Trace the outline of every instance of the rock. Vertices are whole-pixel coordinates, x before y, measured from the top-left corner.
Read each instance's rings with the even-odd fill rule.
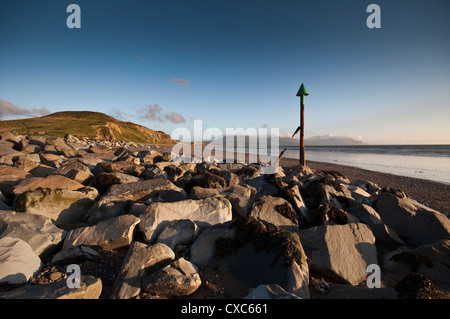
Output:
[[[287,232],[271,224],[252,217],[247,218],[238,220],[230,225],[231,228],[235,228],[235,233],[234,238],[218,238],[215,242],[215,259],[221,259],[222,264],[228,265],[237,277],[251,285],[255,286],[266,283],[272,283],[277,284],[287,291],[293,293],[299,297],[306,298],[310,296],[308,287],[309,269],[306,255],[300,242],[298,234]]]
[[[351,223],[343,225],[330,225],[318,226],[299,231],[300,239],[305,250],[311,265],[311,270],[324,275],[344,284],[357,285],[367,278],[367,266],[371,264],[377,264],[377,253],[375,245],[375,238],[370,230],[365,224],[359,223]]]
[[[371,206],[364,204],[360,203],[346,210],[348,213],[358,218],[360,222],[364,223],[368,225],[380,224],[384,224],[380,216],[379,215]]]
[[[64,156],[57,155],[48,153],[44,153],[40,155],[41,161],[41,163],[55,168],[59,168],[61,165],[66,159]]]
[[[392,285],[396,284],[411,272],[420,274],[430,279],[436,286],[445,291],[450,290],[450,281],[448,264],[450,266],[450,240],[442,240],[431,244],[421,246],[413,249],[401,247],[394,251],[388,253],[383,256],[382,262],[385,273],[386,280],[389,280]]]
[[[92,153],[98,154],[109,153],[113,153],[111,147],[104,145],[91,145],[93,146],[89,147],[89,152]]]
[[[29,171],[30,173],[31,174],[36,177],[40,177],[44,178],[52,174],[56,169],[56,168],[47,165],[41,164],[39,164],[39,165]]]
[[[89,246],[99,246],[105,250],[111,250],[128,245],[132,242],[134,229],[136,225],[140,222],[140,219],[132,215],[127,214],[102,221],[93,226],[79,228],[71,230],[64,241],[63,249],[69,249],[73,247],[82,245]]]
[[[72,162],[67,162],[63,164],[56,170],[51,174],[54,174],[61,175],[66,177],[83,184],[84,183],[88,181],[93,175],[87,166],[84,165],[78,162],[70,161]]]
[[[225,171],[229,171],[233,173],[236,173],[241,170],[244,166],[244,164],[240,163],[218,163],[217,166],[220,170]]]
[[[152,244],[170,221],[180,219],[189,219],[195,222],[201,231],[212,225],[225,222],[232,219],[232,209],[231,204],[226,198],[219,197],[196,200],[186,200],[172,203],[164,202],[153,203],[148,206],[139,226],[140,231],[144,234],[145,241]]]
[[[191,190],[194,186],[199,186],[203,188],[209,188],[220,189],[226,186],[226,182],[224,178],[220,177],[219,175],[213,174],[207,171],[201,171],[193,174],[191,173],[187,173],[177,179],[176,185],[186,190],[189,194]]]
[[[366,204],[371,205],[373,201],[372,195],[360,187],[352,185],[348,185],[347,188],[350,192],[351,193],[351,197],[355,200],[356,203],[361,204]]]
[[[146,169],[141,173],[141,177],[147,180],[148,179],[163,179],[167,180],[168,179],[168,175],[166,171],[163,170],[158,167],[151,167]]]
[[[260,176],[261,174],[261,169],[259,165],[255,165],[249,164],[251,165],[245,166],[235,173],[239,176],[245,179],[252,179]]]
[[[375,205],[378,213],[386,225],[393,228],[401,238],[411,245],[418,246],[430,244],[442,239],[450,239],[450,220],[444,215],[409,198],[401,198],[386,192],[380,192],[376,201]]]
[[[145,167],[143,166],[130,161],[120,161],[118,162],[105,162],[101,164],[102,167],[105,172],[110,173],[115,172],[128,174],[134,176],[139,177],[141,174],[145,169]]]
[[[18,168],[27,172],[29,172],[33,169],[39,166],[40,162],[40,160],[39,155],[37,161],[31,159],[24,156],[22,156],[14,163],[14,167]]]
[[[302,194],[308,206],[312,209],[317,209],[320,205],[324,205],[329,204],[339,208],[343,209],[348,200],[343,188],[340,183],[337,182],[333,179],[328,177],[324,177],[313,180],[306,185],[302,190]]]
[[[233,212],[239,216],[246,217],[248,216],[251,207],[253,202],[252,198],[252,193],[249,188],[238,185],[230,186],[226,191],[226,197],[230,202],[232,206]]]
[[[147,292],[171,296],[186,296],[191,294],[196,291],[201,284],[201,280],[197,270],[197,267],[183,258],[180,258],[169,265],[159,270],[158,270],[143,278],[142,283],[142,289]]]
[[[90,185],[98,190],[101,195],[105,194],[109,190],[110,186],[117,184],[121,184],[137,182],[141,180],[137,177],[126,174],[120,173],[106,173],[102,172],[104,173],[99,173],[94,176],[90,181]]]
[[[98,196],[97,189],[90,187],[86,187],[76,191],[67,189],[44,189],[40,188],[35,190],[27,191],[21,194],[14,203],[14,209],[19,212],[42,215],[53,220],[58,227],[67,227],[84,221],[86,211],[91,208]]]
[[[227,267],[221,261],[215,258],[216,250],[215,242],[219,238],[227,239],[231,239],[235,238],[235,229],[229,227],[231,222],[227,222],[214,225],[201,232],[199,236],[195,239],[190,248],[190,261],[199,267],[202,268]]]
[[[304,201],[299,189],[298,185],[295,185],[291,187],[285,187],[279,190],[279,195],[288,201],[292,205],[296,212],[299,218],[299,224],[302,225],[307,224],[311,222],[311,215]]]
[[[99,256],[99,253],[93,249],[88,246],[76,246],[76,247],[69,249],[62,250],[53,256],[52,261],[52,263],[57,263],[62,261],[74,259],[80,257],[82,257],[88,259],[93,259],[98,256]]]
[[[439,299],[440,297],[433,284],[430,279],[420,274],[416,273],[410,273],[404,278],[394,287],[398,294],[400,298],[409,299]]]
[[[175,191],[184,198],[187,198],[187,194],[181,188],[177,187],[171,182],[166,180],[155,179],[123,184],[116,184],[111,186],[106,194],[100,198],[88,212],[87,215],[87,221],[93,223],[125,213],[125,207],[129,201],[144,201],[157,196],[162,192],[167,191]]]
[[[244,299],[301,299],[301,298],[292,293],[288,292],[278,285],[276,284],[262,284],[257,287],[250,292]]]
[[[220,189],[209,188],[205,188],[198,186],[194,186],[193,188],[192,186],[190,193],[190,197],[193,199],[203,199],[211,197],[215,197],[219,195],[220,195]]]
[[[129,299],[137,296],[141,289],[141,282],[143,277],[171,263],[175,258],[175,254],[170,248],[163,244],[157,244],[150,246],[136,241],[131,243],[128,253],[125,258],[114,284],[110,298],[113,299]]]
[[[170,222],[159,235],[156,243],[162,243],[166,245],[173,250],[174,250],[176,246],[180,244],[183,245],[191,243],[199,234],[199,229],[196,224],[192,221],[188,219],[183,219],[179,220],[175,220]]]
[[[23,180],[32,176],[26,171],[13,166],[5,165],[0,165],[0,192],[6,195],[12,193],[12,189],[16,186]]]
[[[27,191],[34,190],[38,188],[59,189],[77,190],[85,187],[82,184],[60,175],[52,175],[45,178],[37,177],[28,178],[23,180],[17,185],[14,187],[12,191],[15,196],[17,196]]]
[[[342,225],[348,223],[359,223],[359,219],[354,216],[333,205],[327,204],[325,205],[320,205],[316,211],[312,211],[311,218],[312,223],[317,226],[322,225],[333,225],[337,224]]]
[[[68,287],[66,280],[61,280],[46,284],[30,285],[25,286],[6,292],[0,294],[0,299],[98,299],[102,291],[102,282],[100,278],[96,278],[92,276],[86,276],[82,275],[80,279],[80,288],[76,288],[72,289]]]
[[[4,142],[0,142],[0,159],[2,159],[1,163],[11,164],[21,156],[25,155],[24,154],[24,153],[16,151],[17,150],[12,149],[12,142],[8,147]]]
[[[371,194],[374,195],[378,194],[379,190],[381,190],[381,188],[376,184],[372,182],[364,180],[353,180],[350,184],[361,188]]]
[[[256,198],[258,198],[267,195],[271,196],[275,196],[278,193],[279,189],[275,184],[267,182],[267,176],[258,176],[258,177],[251,179],[250,179],[246,181],[246,185],[256,190]]]
[[[271,223],[280,228],[292,231],[298,230],[298,217],[291,204],[283,198],[279,197],[268,196],[264,196],[256,200],[251,209],[249,216],[251,216],[267,222]]]
[[[40,270],[42,263],[40,259],[32,249],[29,244],[22,240],[17,238],[4,237],[0,239],[0,283],[19,284],[25,283]]]
[[[11,211],[6,212],[2,211],[0,214],[0,238],[7,237],[20,239],[28,243],[36,255],[45,256],[53,251],[60,242],[63,241],[66,235],[66,231],[58,228],[52,223],[50,219],[40,215],[28,214]]]

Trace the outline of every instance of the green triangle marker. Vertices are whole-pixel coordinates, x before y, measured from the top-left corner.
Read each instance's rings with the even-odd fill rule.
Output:
[[[302,83],[300,88],[297,93],[296,96],[305,96],[309,95],[309,94],[304,86],[304,84]]]

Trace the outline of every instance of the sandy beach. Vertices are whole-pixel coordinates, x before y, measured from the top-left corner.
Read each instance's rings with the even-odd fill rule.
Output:
[[[379,172],[348,166],[329,163],[307,161],[306,165],[311,168],[317,170],[336,171],[344,175],[351,180],[358,180],[358,179],[370,181],[375,183],[382,188],[385,187],[390,187],[403,190],[411,197],[421,203],[442,213],[450,219],[450,201],[449,197],[450,191],[450,185],[417,178],[403,176]],[[295,166],[298,165],[298,159],[282,158],[279,164],[283,167]],[[161,151],[171,152],[173,145],[158,145]],[[229,152],[224,158],[231,157]],[[235,160],[237,155],[235,152],[234,156]],[[248,153],[245,159],[248,160]]]

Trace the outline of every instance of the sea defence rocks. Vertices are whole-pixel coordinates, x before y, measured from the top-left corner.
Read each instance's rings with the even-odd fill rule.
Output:
[[[155,146],[115,141],[89,140],[72,136],[64,138],[29,137],[4,133],[0,153],[0,249],[3,255],[0,259],[0,298],[105,298],[120,299],[143,298],[265,298],[280,299],[319,298],[324,299],[347,298],[396,298],[405,296],[405,291],[419,291],[413,295],[433,297],[450,293],[448,265],[450,230],[449,221],[445,216],[419,203],[400,190],[384,188],[365,180],[352,181],[337,172],[313,170],[303,166],[281,167],[273,174],[267,174],[262,166],[254,163],[174,162],[177,158]],[[81,288],[69,289],[65,281],[67,266],[76,264],[80,267],[82,283]],[[369,288],[369,269],[379,269],[380,288]],[[421,290],[425,285],[430,288],[428,294]]]

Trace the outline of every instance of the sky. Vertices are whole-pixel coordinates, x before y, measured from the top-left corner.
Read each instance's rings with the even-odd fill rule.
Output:
[[[147,1],[90,0],[52,1],[0,0],[0,120],[40,116],[59,111],[96,111],[171,134],[174,129],[184,127],[193,131],[195,120],[202,120],[202,129],[217,128],[225,132],[226,128],[278,128],[283,137],[292,134],[299,124],[299,98],[295,95],[303,82],[310,95],[305,98],[305,137],[333,135],[357,138],[369,144],[450,144],[450,2],[446,0],[372,0],[308,1],[182,0]],[[366,21],[371,13],[366,11],[370,3],[380,6],[381,28],[368,28]],[[81,28],[67,28],[67,18],[72,14],[66,9],[72,3],[79,4]]]

